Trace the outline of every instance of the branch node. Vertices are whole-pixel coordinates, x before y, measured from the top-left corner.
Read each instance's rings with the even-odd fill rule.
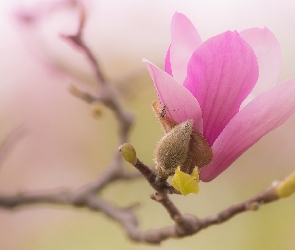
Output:
[[[247,207],[246,210],[257,211],[263,203],[258,202],[254,201],[255,202],[251,202],[245,206]]]
[[[151,198],[158,202],[162,201],[164,197],[160,194],[160,193],[156,192],[153,194],[153,198]]]
[[[179,223],[182,217],[181,216],[177,214],[178,215],[174,215],[172,219],[177,223]]]
[[[185,214],[181,216],[177,215],[174,217],[178,217],[176,223],[176,230],[180,237],[181,236],[185,236],[194,234],[200,227],[198,221],[198,219],[194,216],[190,214]]]

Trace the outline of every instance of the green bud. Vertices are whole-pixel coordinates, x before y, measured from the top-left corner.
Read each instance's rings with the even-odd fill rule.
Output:
[[[289,176],[284,180],[280,182],[277,188],[278,197],[283,198],[287,197],[295,193],[295,172]]]
[[[131,164],[134,165],[137,163],[137,159],[136,152],[134,148],[131,144],[127,143],[125,143],[119,147],[119,151],[121,152],[124,159]]]

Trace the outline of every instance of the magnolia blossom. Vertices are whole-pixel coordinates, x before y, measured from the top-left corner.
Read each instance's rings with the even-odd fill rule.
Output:
[[[171,25],[171,44],[166,55],[165,66],[165,72],[147,61],[147,66],[154,83],[160,104],[166,106],[166,116],[180,124],[189,119],[194,119],[193,129],[203,134],[213,151],[213,157],[212,162],[200,169],[200,179],[206,182],[212,180],[225,170],[244,152],[266,134],[283,124],[295,111],[295,76],[277,85],[281,66],[281,53],[279,44],[273,33],[266,28],[251,28],[241,32],[233,31],[227,31],[202,42],[198,32],[187,17],[177,12],[173,17]]]

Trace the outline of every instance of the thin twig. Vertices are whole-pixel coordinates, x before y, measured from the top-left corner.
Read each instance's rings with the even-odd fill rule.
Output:
[[[19,141],[25,134],[26,132],[24,126],[20,126],[11,132],[0,144],[0,166],[9,154]]]
[[[236,215],[244,212],[258,210],[256,209],[263,205],[278,200],[279,198],[275,191],[274,185],[272,185],[264,191],[249,199],[236,205],[231,206],[220,212],[202,219],[198,219],[194,216],[186,214],[182,215],[168,197],[166,193],[157,194],[153,198],[162,204],[167,210],[172,218],[175,222],[175,225],[168,227],[143,231],[139,230],[137,220],[133,211],[129,209],[123,209],[117,208],[107,202],[99,199],[94,193],[82,196],[77,191],[63,190],[57,190],[48,192],[28,193],[22,193],[17,195],[7,196],[0,195],[0,207],[7,209],[18,208],[29,205],[38,204],[50,204],[67,205],[77,207],[84,207],[94,211],[101,211],[110,218],[119,223],[125,230],[131,240],[138,242],[142,242],[154,244],[158,244],[167,239],[172,238],[180,238],[197,233],[200,231],[213,225],[220,224],[232,218]]]
[[[122,162],[120,152],[116,151],[112,159],[112,160],[111,164],[107,167],[105,172],[100,175],[96,180],[85,185],[79,189],[81,194],[82,195],[86,194],[91,193],[95,194],[101,191],[108,185],[115,181],[122,180],[127,180],[134,179],[142,177],[143,176],[135,172],[127,173],[124,169],[123,171],[123,166],[121,166]]]
[[[161,178],[153,171],[147,166],[144,164],[138,159],[137,160],[135,165],[134,163],[134,167],[136,167],[146,179],[151,186],[157,191],[166,193],[171,194],[180,194],[180,192],[178,191],[166,181],[168,179]]]
[[[106,79],[102,72],[101,68],[96,58],[89,47],[85,44],[83,37],[83,30],[86,16],[84,8],[81,8],[80,21],[78,29],[75,35],[60,35],[67,41],[69,41],[80,49],[85,55],[94,72],[95,78],[97,81],[98,87],[101,83],[100,90],[100,97],[95,97],[87,93],[79,91],[74,94],[89,103],[96,101],[98,101],[102,103],[111,109],[117,119],[119,126],[120,145],[128,141],[128,134],[131,127],[133,123],[133,116],[130,112],[124,111],[119,101],[117,94]]]

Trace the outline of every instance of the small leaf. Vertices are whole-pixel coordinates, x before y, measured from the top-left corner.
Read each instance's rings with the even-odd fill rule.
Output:
[[[188,194],[192,193],[196,194],[199,193],[199,188],[198,183],[199,179],[198,170],[197,168],[194,169],[191,175],[185,173],[180,170],[180,167],[177,167],[177,168],[174,175],[172,179],[172,185],[175,189],[179,191],[184,195],[186,196]]]

